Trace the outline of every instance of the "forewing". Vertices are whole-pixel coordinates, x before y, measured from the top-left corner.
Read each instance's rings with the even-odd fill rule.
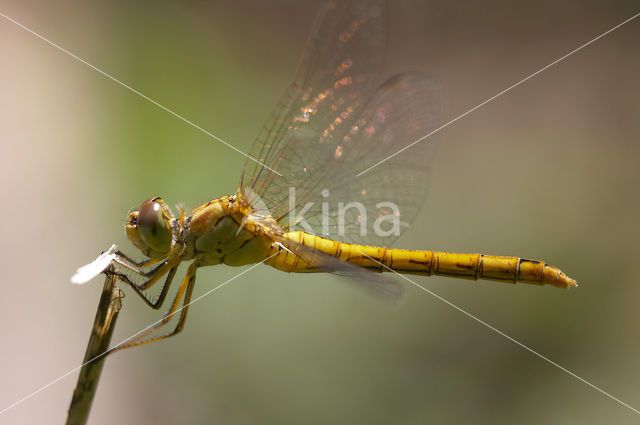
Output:
[[[268,207],[275,207],[287,196],[288,191],[281,192],[281,187],[301,182],[310,171],[321,165],[315,161],[309,161],[309,155],[316,151],[322,152],[331,148],[330,144],[351,128],[357,116],[371,96],[378,82],[377,73],[381,64],[385,37],[384,0],[357,0],[353,1],[325,1],[319,12],[292,82],[261,130],[250,151],[251,159],[247,159],[241,185],[242,189],[250,189],[261,196]],[[277,170],[283,177],[269,170]],[[271,187],[275,181],[276,188]]]
[[[424,140],[358,177],[359,172],[388,157],[434,130],[440,123],[441,96],[437,87],[422,75],[405,74],[392,77],[375,90],[384,41],[384,3],[375,1],[326,2],[316,21],[293,82],[260,133],[250,154],[267,168],[248,159],[241,187],[251,200],[259,200],[261,213],[270,213],[284,230],[301,230],[343,241],[389,246],[415,217],[424,200],[428,183],[428,168],[433,142],[432,138]]]
[[[357,173],[394,154],[406,146],[434,130],[440,123],[441,98],[439,87],[420,74],[401,74],[386,81],[362,109],[356,119],[349,127],[334,132],[331,137],[324,137],[322,132],[315,134],[287,133],[277,160],[267,164],[282,172],[283,176],[270,175],[257,181],[253,189],[262,199],[273,216],[278,219],[283,229],[292,230],[294,225],[299,229],[341,241],[389,246],[412,222],[424,201],[428,185],[429,162],[433,154],[433,138],[427,138],[358,177]]]

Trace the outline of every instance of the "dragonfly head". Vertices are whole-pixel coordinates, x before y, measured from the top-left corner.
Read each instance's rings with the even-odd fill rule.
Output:
[[[165,202],[159,197],[152,197],[143,202],[138,209],[129,213],[129,217],[126,227],[126,234],[133,244],[143,252],[143,254],[150,258],[156,258],[164,256],[170,251],[173,240],[172,222],[173,218],[171,211]]]

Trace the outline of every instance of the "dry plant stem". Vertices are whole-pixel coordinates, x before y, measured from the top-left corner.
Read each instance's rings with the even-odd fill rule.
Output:
[[[115,283],[115,276],[109,273],[106,277],[83,362],[84,366],[81,369],[68,412],[67,425],[81,425],[86,424],[100,376],[106,355],[121,305],[122,293]],[[109,270],[113,271],[112,265]]]

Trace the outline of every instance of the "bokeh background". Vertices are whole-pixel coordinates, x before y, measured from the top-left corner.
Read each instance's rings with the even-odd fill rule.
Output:
[[[177,338],[113,355],[106,363],[90,420],[94,424],[280,424],[557,423],[637,423],[639,415],[419,289],[406,285],[406,299],[396,308],[365,296],[329,276],[294,276],[264,267],[250,271],[192,306],[186,330]],[[640,163],[640,20],[633,21],[442,131],[428,202],[410,231],[397,246],[541,258],[560,267],[581,284],[577,290],[416,277],[417,282],[635,408],[640,408],[639,210]],[[189,208],[235,190],[245,158],[13,24],[0,17],[0,230],[3,242],[0,246],[0,408],[6,407],[81,364],[103,279],[78,287],[68,283],[73,271],[115,242],[133,252],[122,231],[127,212],[149,196],[161,195],[172,205],[182,202]],[[319,1],[246,1],[128,2],[4,0],[0,11],[246,152],[292,74]],[[444,119],[453,118],[640,11],[636,1],[506,1],[468,2],[394,0],[389,6],[388,74],[409,69],[427,72],[442,85],[445,95]],[[0,416],[0,424],[63,423],[77,376],[75,372]],[[113,341],[119,341],[159,317],[128,291]],[[199,271],[196,296],[234,276],[239,269],[216,267]]]

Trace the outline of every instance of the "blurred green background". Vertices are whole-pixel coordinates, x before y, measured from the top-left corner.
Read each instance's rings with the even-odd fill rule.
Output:
[[[177,338],[109,356],[92,411],[91,423],[285,424],[552,423],[638,423],[637,414],[419,289],[406,285],[406,300],[395,309],[367,297],[329,276],[294,276],[263,267],[249,272],[192,306],[186,330]],[[640,408],[640,347],[638,211],[640,114],[640,21],[633,21],[442,131],[428,201],[410,232],[398,241],[401,247],[501,254],[543,259],[558,266],[581,284],[577,290],[416,277],[417,282],[635,408]],[[135,252],[122,233],[127,212],[154,194],[190,208],[236,189],[243,157],[8,21],[0,18],[0,162],[2,296],[0,300],[0,409],[80,365],[101,288],[101,278],[80,288],[68,282],[73,271],[115,242],[128,252]],[[107,2],[69,0],[58,2],[8,0],[0,11],[246,152],[292,74],[319,1],[269,1]],[[460,2],[403,0],[390,3],[387,73],[423,70],[441,83],[445,94],[445,119],[451,119],[638,12],[637,1]],[[77,374],[70,375],[1,416],[0,424],[63,423]],[[129,291],[113,341],[120,341],[159,317]],[[232,277],[241,270],[222,266],[199,271],[195,297]]]

